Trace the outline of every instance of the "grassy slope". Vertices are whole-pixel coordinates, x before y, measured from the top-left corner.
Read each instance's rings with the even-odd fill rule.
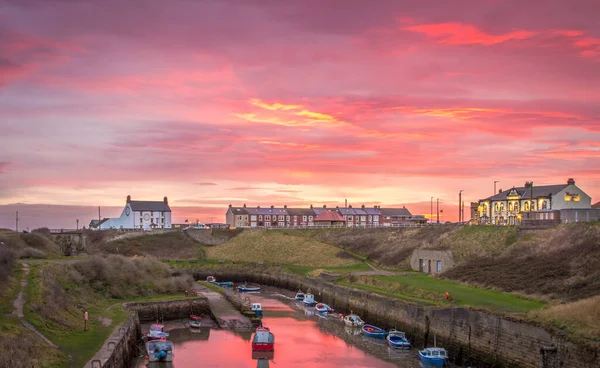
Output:
[[[75,265],[43,264],[32,266],[28,288],[28,296],[25,311],[26,318],[61,349],[65,353],[72,357],[68,367],[82,367],[102,345],[115,326],[125,320],[129,314],[118,307],[107,308],[128,301],[170,300],[184,298],[183,292],[159,294],[152,289],[163,289],[165,285],[151,285],[143,274],[134,275],[135,279],[140,279],[139,285],[132,284],[133,280],[125,281],[129,274],[133,273],[130,265],[127,260],[123,262],[114,262],[106,264],[102,262],[88,262],[84,267],[90,274],[78,273]],[[83,331],[83,311],[89,311],[89,331]],[[113,322],[108,326],[103,326],[98,317],[110,318]],[[157,278],[161,279],[169,277],[160,273]],[[116,294],[123,294],[120,298],[110,297]],[[147,268],[142,265],[138,268]],[[151,272],[147,275],[152,277]]]
[[[142,255],[151,255],[161,259],[186,259],[199,258],[202,253],[202,245],[195,241],[184,233],[179,231],[168,232],[168,233],[152,235],[150,234],[132,238],[128,238],[111,241],[101,239],[88,248],[94,253],[104,253],[119,254],[127,256]]]
[[[530,313],[530,317],[546,324],[575,335],[577,337],[581,337],[598,342],[600,342],[600,295],[590,298],[571,303],[557,305],[541,310]]]
[[[313,267],[325,266],[334,267],[341,267],[359,264],[360,261],[348,256],[341,256],[339,248],[304,237],[295,236],[276,231],[245,231],[224,244],[207,248],[206,255],[208,259],[229,260],[238,260],[248,262],[259,262],[263,261]]]
[[[17,253],[18,257],[27,258],[53,258],[61,256],[60,246],[53,241],[48,232],[40,231],[35,231],[31,233],[17,233],[12,231],[2,230],[0,233],[0,241],[4,242],[5,246],[11,249]]]

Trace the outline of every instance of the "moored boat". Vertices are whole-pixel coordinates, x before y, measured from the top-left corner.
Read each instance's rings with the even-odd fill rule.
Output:
[[[154,340],[146,343],[146,348],[148,356],[149,362],[172,362],[174,357],[174,345],[171,341],[165,340]]]
[[[221,287],[232,287],[233,283],[234,282],[229,281],[227,282],[215,282],[215,284]]]
[[[406,337],[405,333],[400,331],[394,330],[389,331],[387,338],[388,344],[388,345],[393,348],[408,349],[412,346]]]
[[[258,327],[254,335],[252,342],[252,351],[274,351],[274,336],[267,327]]]
[[[147,340],[150,341],[164,339],[170,335],[164,331],[164,327],[162,324],[156,323],[150,326],[148,334],[146,336]]]
[[[387,335],[386,331],[378,327],[371,325],[366,324],[362,326],[362,330],[365,336],[367,336],[380,339],[384,339]]]
[[[316,302],[313,294],[308,293],[304,295],[303,303],[307,306],[311,306],[315,304],[316,304]]]
[[[208,276],[206,280],[206,282],[213,283],[217,282],[216,281],[216,278],[213,276]]]
[[[315,306],[315,310],[320,313],[328,313],[333,312],[333,309],[327,305],[323,303],[317,303]]]
[[[190,327],[194,327],[198,328],[201,327],[201,323],[202,319],[201,316],[191,314],[189,317],[189,323]]]
[[[296,293],[295,298],[295,299],[299,301],[303,301],[305,296],[303,292],[300,290]]]
[[[263,312],[262,308],[261,303],[253,303],[251,307],[251,309],[257,316],[261,316],[263,313]]]
[[[260,291],[260,287],[258,286],[250,286],[246,284],[242,285],[237,286],[238,291],[242,292],[259,291]]]
[[[358,315],[352,314],[343,317],[343,320],[346,325],[352,327],[362,327],[364,324],[364,322]]]
[[[436,366],[442,366],[446,365],[448,358],[446,350],[443,348],[436,347],[432,348],[426,348],[420,351],[419,352],[419,357],[424,363]]]

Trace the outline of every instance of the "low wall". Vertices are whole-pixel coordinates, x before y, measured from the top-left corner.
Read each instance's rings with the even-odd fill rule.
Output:
[[[346,313],[353,312],[359,314],[370,323],[389,328],[395,327],[404,330],[416,346],[431,346],[435,335],[439,345],[446,347],[451,357],[458,363],[481,367],[500,367],[595,368],[600,366],[600,348],[575,343],[567,338],[536,324],[500,316],[487,312],[461,308],[438,308],[407,304],[397,300],[329,283],[322,280],[305,278],[286,274],[271,274],[236,270],[210,271],[201,271],[197,270],[192,272],[194,278],[203,280],[210,274],[220,279],[237,282],[248,281],[285,288],[293,291],[310,289],[316,297],[339,311]]]
[[[139,321],[136,315],[132,314],[126,322],[117,326],[109,337],[105,342],[103,346],[85,366],[85,368],[126,368],[130,367],[131,359],[138,355],[138,344],[141,337]]]
[[[136,313],[140,321],[172,320],[181,319],[187,319],[190,314],[210,314],[210,306],[207,298],[203,297],[189,297],[191,298],[173,301],[148,302],[130,303],[125,304],[126,309]]]

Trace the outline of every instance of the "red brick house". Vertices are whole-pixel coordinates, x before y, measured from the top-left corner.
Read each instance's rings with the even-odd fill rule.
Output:
[[[317,226],[345,226],[346,221],[341,215],[334,211],[330,210],[322,211],[314,220],[314,224]]]

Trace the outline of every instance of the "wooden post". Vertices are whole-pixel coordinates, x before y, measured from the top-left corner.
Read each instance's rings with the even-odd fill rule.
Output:
[[[88,313],[86,310],[84,313],[84,331],[87,331]]]

